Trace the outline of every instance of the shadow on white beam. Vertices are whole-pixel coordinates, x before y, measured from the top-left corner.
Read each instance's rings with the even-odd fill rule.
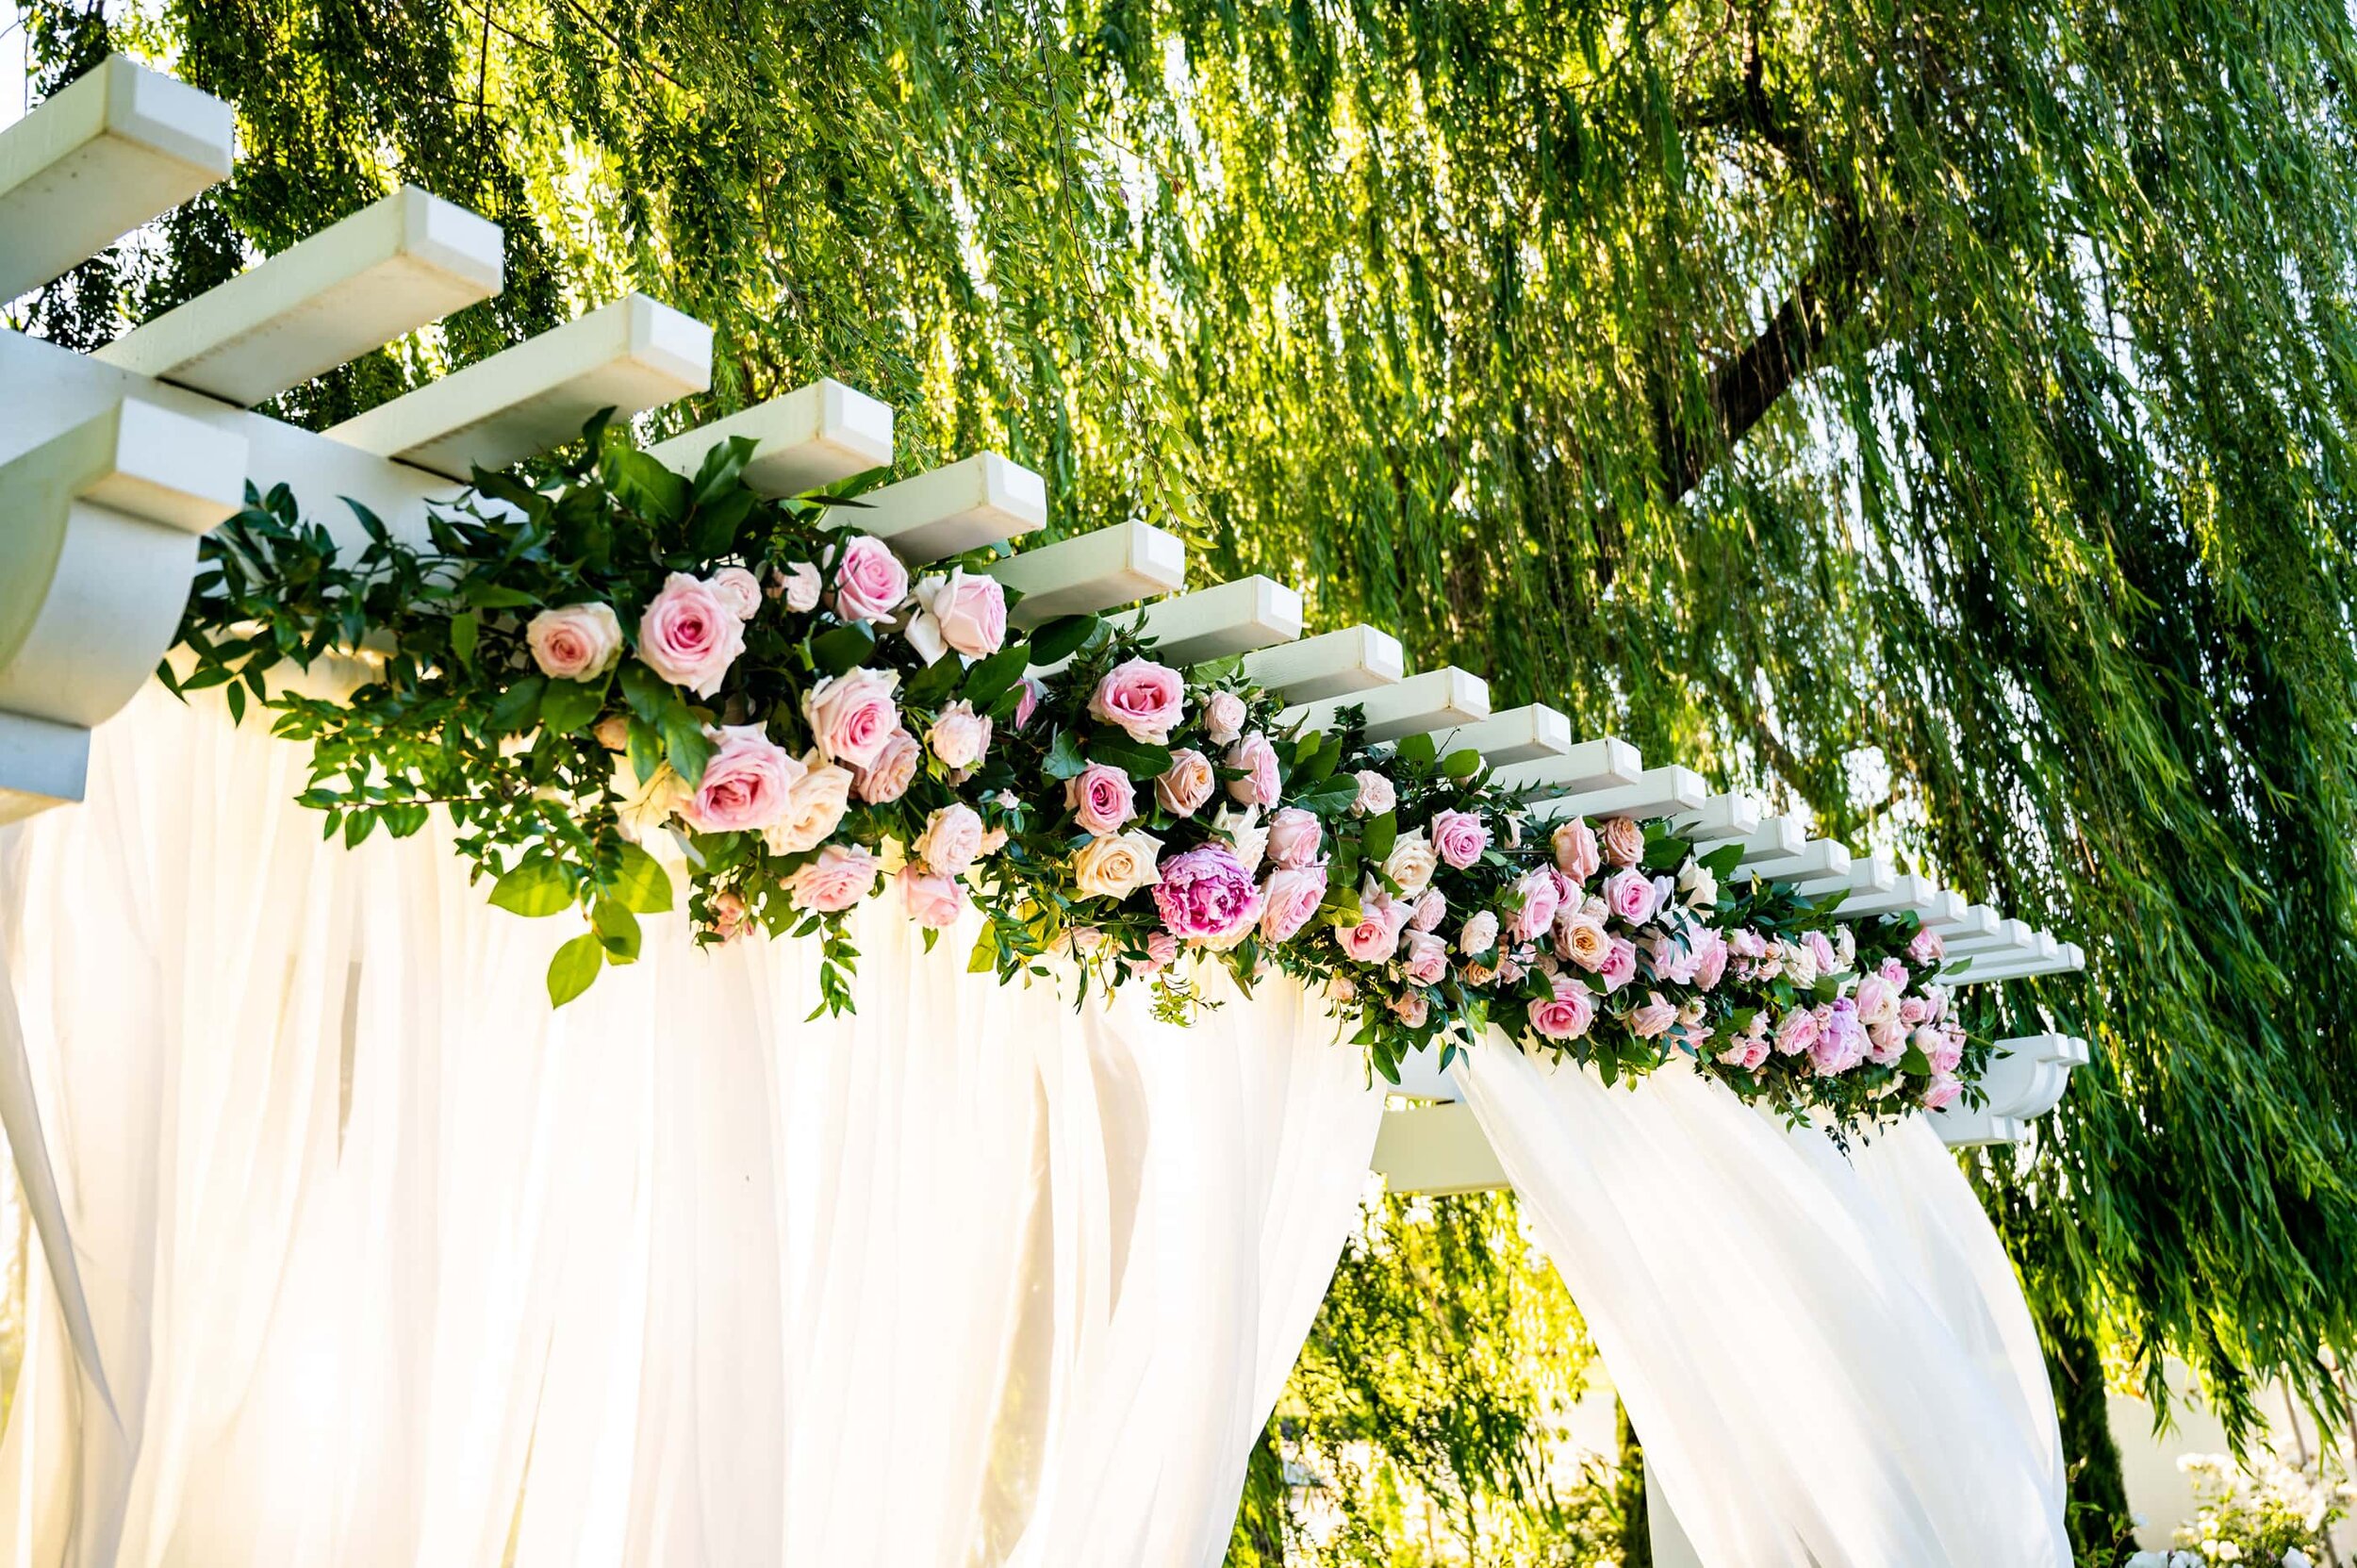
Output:
[[[1646,770],[1631,783],[1571,794],[1534,803],[1532,820],[1543,824],[1581,816],[1591,820],[1625,816],[1642,820],[1698,810],[1708,796],[1707,786],[1699,775],[1675,765]]]
[[[994,453],[981,453],[870,491],[844,507],[842,520],[887,542],[904,561],[919,565],[1039,531],[1047,522],[1047,492],[1042,476]]]
[[[1396,1194],[1446,1194],[1503,1189],[1509,1184],[1502,1165],[1470,1109],[1460,1102],[1387,1111],[1382,1118],[1370,1165],[1384,1178],[1388,1190]],[[1512,1048],[1493,1044],[1478,1048]]]
[[[1889,888],[1854,894],[1840,905],[1839,914],[1846,918],[1863,918],[1904,913],[1915,913],[1920,918],[1938,909],[1941,890],[1928,879],[1916,874],[1902,874],[1894,877]]]
[[[243,406],[251,406],[502,290],[503,236],[498,225],[414,187],[404,188],[94,352],[99,360]]]
[[[1481,678],[1451,666],[1411,676],[1393,685],[1323,700],[1285,710],[1278,718],[1281,725],[1299,723],[1310,729],[1331,730],[1340,708],[1356,705],[1364,709],[1367,740],[1377,743],[1478,721],[1489,717],[1488,685]]]
[[[1553,795],[1582,794],[1635,784],[1643,774],[1642,759],[1637,749],[1612,736],[1573,745],[1561,755],[1506,765],[1493,773],[1492,784],[1504,790],[1535,790]]]
[[[1364,692],[1397,684],[1405,675],[1404,650],[1396,637],[1374,628],[1359,625],[1248,653],[1243,663],[1244,675],[1287,701],[1295,704]]]
[[[799,495],[889,464],[893,456],[894,414],[891,406],[836,381],[823,380],[762,403],[651,447],[650,454],[676,471],[692,478],[713,447],[737,436],[755,441],[755,449],[742,474],[745,484],[761,495],[772,497]]]
[[[1024,597],[1010,609],[1010,621],[1019,629],[1030,629],[1063,616],[1104,612],[1183,587],[1186,566],[1185,545],[1178,536],[1142,521],[1130,520],[1018,553],[982,568],[983,571]]]
[[[1995,911],[1985,905],[1965,906],[1962,896],[1951,892],[1941,900],[1938,908],[1923,917],[1923,926],[1940,933],[1944,942],[1952,948],[1958,942],[1970,942],[1997,933],[2001,918]]]
[[[590,417],[609,406],[620,420],[709,388],[712,329],[646,296],[634,294],[380,405],[324,432],[336,441],[463,481],[473,465],[496,470],[573,440]]]
[[[235,119],[229,105],[121,56],[111,56],[0,134],[0,301],[42,286],[140,225],[186,201],[230,174],[235,157]]]
[[[1297,589],[1258,574],[1162,600],[1145,607],[1138,619],[1143,634],[1156,640],[1155,655],[1178,667],[1191,666],[1286,643],[1299,636],[1303,622],[1303,603]]]
[[[1751,796],[1737,791],[1708,797],[1698,809],[1681,814],[1672,819],[1673,826],[1688,836],[1706,852],[1732,840],[1744,839],[1756,831],[1762,822],[1758,802]]]
[[[1573,746],[1571,724],[1566,715],[1541,704],[1528,704],[1468,724],[1453,726],[1435,734],[1441,753],[1472,749],[1497,767],[1568,755]]]
[[[1877,851],[1861,858],[1853,856],[1845,869],[1839,872],[1799,881],[1795,884],[1795,891],[1818,899],[1840,890],[1852,894],[1887,892],[1895,887],[1898,876],[1893,859],[1885,852]],[[1849,906],[1846,898],[1838,908],[1845,913]]]
[[[1977,954],[2003,956],[2010,955],[2020,949],[2034,949],[2036,933],[2025,922],[2003,916],[1987,906],[1972,906],[1986,912],[1993,921],[1993,928],[1984,933],[1955,935],[1945,942],[1950,957],[1963,957]]]
[[[1796,853],[1783,858],[1772,858],[1747,864],[1746,870],[1770,881],[1802,883],[1845,878],[1850,868],[1852,857],[1847,848],[1837,841],[1812,838],[1806,841]]]

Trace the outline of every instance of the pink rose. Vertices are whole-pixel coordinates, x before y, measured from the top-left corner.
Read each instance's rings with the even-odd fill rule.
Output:
[[[1601,835],[1603,857],[1617,867],[1634,867],[1642,860],[1644,848],[1644,834],[1641,826],[1634,819],[1624,817],[1615,817],[1602,823]]]
[[[1951,1022],[1940,1029],[1940,1039],[1937,1049],[1930,1053],[1931,1065],[1937,1073],[1953,1073],[1960,1064],[1966,1038],[1962,1029]]]
[[[955,802],[930,813],[925,830],[911,847],[912,853],[930,870],[953,878],[967,869],[979,856],[984,829],[979,814],[964,802]]]
[[[1749,928],[1741,928],[1732,933],[1728,938],[1729,950],[1734,956],[1755,960],[1764,957],[1767,950],[1766,939],[1758,933]]]
[[[872,891],[880,869],[873,854],[863,847],[830,844],[819,850],[816,859],[794,874],[785,884],[795,908],[828,914],[848,909]]]
[[[1146,943],[1148,961],[1158,967],[1165,966],[1174,962],[1178,955],[1178,940],[1167,931],[1157,930],[1146,934]]]
[[[1473,865],[1491,843],[1491,832],[1477,814],[1444,809],[1434,815],[1429,829],[1433,844],[1442,860],[1452,867],[1461,870]]]
[[[1903,999],[1899,1005],[1899,1019],[1904,1025],[1911,1028],[1926,1023],[1930,1016],[1930,1003],[1921,997],[1910,996]]]
[[[1597,972],[1608,994],[1615,993],[1636,977],[1638,952],[1634,943],[1624,937],[1613,935],[1610,939],[1610,948]]]
[[[773,569],[769,591],[771,596],[781,599],[788,610],[796,614],[807,613],[817,605],[822,587],[822,580],[816,565],[806,561],[791,563],[781,569]]]
[[[1408,979],[1421,985],[1437,984],[1447,973],[1447,947],[1440,938],[1426,932],[1411,930],[1404,937],[1405,946],[1401,957],[1402,971]]]
[[[1133,657],[1106,673],[1092,693],[1087,711],[1097,719],[1120,728],[1135,741],[1164,745],[1183,714],[1183,683],[1178,671],[1143,658]]]
[[[1935,1111],[1942,1110],[1958,1098],[1963,1087],[1961,1081],[1954,1077],[1943,1075],[1935,1079],[1923,1094],[1921,1104],[1928,1110]]]
[[[1395,951],[1406,921],[1391,899],[1372,879],[1362,888],[1360,900],[1361,917],[1356,925],[1336,928],[1337,943],[1349,957],[1366,963],[1386,963]]]
[[[1862,1022],[1871,1030],[1880,1024],[1897,1021],[1899,1005],[1897,990],[1880,974],[1869,976],[1859,982],[1854,997],[1856,1011]]]
[[[872,804],[887,804],[901,798],[911,784],[922,756],[922,749],[915,736],[898,729],[889,738],[874,763],[868,767],[854,769],[854,789],[861,801]]]
[[[1101,835],[1115,833],[1136,814],[1132,784],[1124,771],[1104,764],[1089,764],[1080,775],[1065,781],[1065,805],[1074,812],[1081,829],[1093,834]]]
[[[910,594],[907,569],[882,540],[863,535],[848,538],[836,564],[834,607],[839,619],[853,623],[884,619],[895,613]]]
[[[672,572],[642,616],[638,635],[638,657],[665,680],[686,687],[701,698],[716,694],[730,667],[743,651],[743,621],[704,584],[684,573]]]
[[[766,827],[783,815],[792,784],[805,772],[800,763],[766,738],[764,725],[724,727],[698,786],[679,810],[690,827],[701,833],[756,831]]]
[[[799,770],[793,781],[783,813],[765,832],[765,839],[773,852],[783,854],[799,853],[816,847],[837,829],[847,807],[854,775],[848,769],[826,762],[814,751],[795,765]]]
[[[958,772],[977,766],[984,757],[992,737],[993,722],[988,716],[976,713],[971,702],[962,700],[945,706],[927,732],[927,746],[945,766]]]
[[[960,883],[951,876],[927,871],[913,863],[902,867],[898,877],[908,916],[919,925],[931,929],[946,929],[954,925],[963,914],[965,899]]]
[[[1157,802],[1173,817],[1190,817],[1208,801],[1216,784],[1215,773],[1208,758],[1191,748],[1173,751],[1171,765],[1155,782]]]
[[[1209,739],[1215,745],[1228,745],[1238,739],[1247,718],[1245,703],[1233,693],[1224,690],[1213,693],[1206,703],[1205,718]]]
[[[1627,924],[1640,925],[1649,919],[1656,911],[1658,901],[1656,890],[1650,879],[1635,869],[1623,869],[1607,879],[1604,885],[1604,895],[1610,912]]]
[[[1439,890],[1429,888],[1414,901],[1412,913],[1408,923],[1409,930],[1420,933],[1429,933],[1437,930],[1446,914],[1446,899]]]
[[[1267,853],[1272,862],[1279,867],[1295,868],[1307,866],[1318,856],[1323,838],[1323,826],[1313,814],[1296,807],[1283,807],[1269,817]]]
[[[1868,1028],[1869,1055],[1877,1065],[1887,1065],[1897,1063],[1904,1054],[1906,1043],[1906,1030],[1895,1017]]]
[[[1250,929],[1262,912],[1262,895],[1235,855],[1225,845],[1208,843],[1164,860],[1153,895],[1165,928],[1182,940],[1218,947],[1232,942]]]
[[[717,600],[741,620],[751,620],[759,612],[762,595],[758,581],[750,571],[740,566],[722,567],[705,581]]]
[[[1359,789],[1350,809],[1353,815],[1360,817],[1378,817],[1393,811],[1397,803],[1394,785],[1383,774],[1372,769],[1361,769],[1355,774]]]
[[[602,602],[541,610],[526,624],[526,643],[538,668],[549,678],[580,681],[603,674],[618,661],[622,649],[622,631],[612,608]]]
[[[802,707],[820,753],[830,760],[856,767],[872,767],[902,727],[893,695],[898,678],[896,672],[861,668],[820,681],[803,694]]]
[[[1920,929],[1907,944],[1906,958],[1917,966],[1933,966],[1943,961],[1945,954],[1944,940],[1939,933],[1927,929]]]
[[[1557,976],[1552,982],[1552,997],[1528,1003],[1527,1014],[1532,1030],[1543,1038],[1556,1041],[1570,1041],[1587,1034],[1595,1015],[1595,1004],[1586,986],[1567,976]]]
[[[1819,1031],[1816,1016],[1810,1009],[1795,1008],[1787,1013],[1777,1026],[1775,1033],[1775,1049],[1779,1054],[1793,1055],[1808,1049],[1818,1042]]]
[[[1481,910],[1466,920],[1460,931],[1458,946],[1459,951],[1465,956],[1472,957],[1492,950],[1496,945],[1499,930],[1499,922],[1495,914],[1488,910]]]
[[[1583,818],[1574,817],[1558,825],[1550,836],[1556,867],[1575,883],[1583,883],[1599,869],[1601,863],[1599,845],[1594,832]]]
[[[1893,956],[1885,960],[1875,972],[1897,993],[1904,993],[1911,978],[1906,963]],[[1841,933],[1846,936],[1849,930],[1844,926]]]
[[[1803,935],[1802,942],[1815,962],[1817,975],[1828,975],[1837,971],[1838,961],[1831,942],[1824,933],[1812,931]]]
[[[712,895],[708,902],[710,921],[709,929],[723,945],[733,942],[751,929],[754,923],[750,911],[740,895],[733,889],[721,889]]]
[[[1558,911],[1554,926],[1555,949],[1560,956],[1591,973],[1601,972],[1612,952],[1612,939],[1600,918],[1576,908],[1566,908]]]
[[[1648,993],[1648,1000],[1632,1010],[1628,1017],[1629,1029],[1640,1038],[1656,1038],[1666,1032],[1678,1019],[1678,1010],[1674,1004],[1667,1001],[1656,992]]]
[[[1552,873],[1541,868],[1527,872],[1516,880],[1514,890],[1521,900],[1521,907],[1512,914],[1508,929],[1516,941],[1532,941],[1550,929],[1559,907],[1558,886]]]
[[[1228,794],[1237,801],[1264,808],[1275,805],[1279,794],[1278,762],[1273,746],[1257,731],[1231,747],[1223,761],[1226,768],[1241,770],[1244,776],[1228,782]]]
[[[1694,952],[1693,983],[1706,992],[1714,989],[1723,977],[1729,956],[1729,949],[1724,936],[1715,929],[1706,929],[1700,935],[1691,939]]]
[[[1388,1005],[1391,1011],[1409,1029],[1422,1029],[1428,1020],[1428,999],[1421,991],[1411,991],[1392,999]]]
[[[965,574],[961,568],[945,576],[929,576],[916,584],[915,593],[920,608],[904,635],[929,665],[951,651],[971,659],[997,652],[1005,641],[1007,613],[1003,588],[993,577]]]
[[[1327,872],[1324,865],[1279,868],[1272,873],[1263,887],[1264,909],[1259,925],[1261,940],[1274,947],[1294,937],[1318,911],[1327,890]]]
[[[1027,726],[1047,690],[1045,683],[1035,677],[1026,674],[1018,684],[1019,696],[1013,717],[1015,729],[1019,732]]]
[[[1647,959],[1653,976],[1678,985],[1690,985],[1695,982],[1694,968],[1697,955],[1682,938],[1669,933],[1657,932],[1646,939],[1641,949]]]

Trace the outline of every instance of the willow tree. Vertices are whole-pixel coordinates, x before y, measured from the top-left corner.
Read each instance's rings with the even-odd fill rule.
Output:
[[[144,49],[240,106],[246,159],[235,183],[18,310],[36,329],[86,343],[410,179],[508,225],[510,291],[418,341],[286,395],[282,413],[325,421],[629,285],[664,296],[718,327],[712,413],[831,373],[898,404],[907,464],[994,443],[1047,474],[1059,530],[1141,514],[1183,531],[1217,571],[1266,570],[1302,584],[1320,624],[1365,619],[1578,718],[1811,812],[1830,834],[1887,846],[2084,942],[2091,972],[1982,1004],[2086,1032],[2098,1052],[2027,1158],[1980,1171],[2067,1368],[2112,1343],[2154,1380],[2179,1352],[2235,1421],[2257,1377],[2286,1377],[2331,1421],[2346,1408],[2327,1370],[2357,1354],[2357,875],[2351,860],[2357,673],[2348,530],[2357,370],[2351,18],[2331,0],[1069,0],[1063,6],[886,0],[350,4],[347,0],[172,0],[163,11],[115,15],[41,1],[34,54],[50,87],[110,45]]]

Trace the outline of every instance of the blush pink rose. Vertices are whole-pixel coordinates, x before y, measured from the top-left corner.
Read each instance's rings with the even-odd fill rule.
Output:
[[[767,740],[763,725],[730,726],[718,732],[718,744],[708,760],[701,780],[679,810],[691,828],[701,833],[758,831],[777,820],[784,813],[792,785],[806,770],[784,750]]]
[[[1802,942],[1814,959],[1818,975],[1836,973],[1838,964],[1838,959],[1832,943],[1824,933],[1812,931],[1803,935]]]
[[[928,871],[913,864],[903,867],[898,878],[908,916],[922,927],[939,930],[953,926],[964,912],[965,894],[954,877]]]
[[[1554,830],[1550,840],[1556,867],[1575,882],[1583,883],[1601,867],[1601,853],[1595,834],[1585,819],[1575,817],[1560,824]]]
[[[1414,900],[1411,914],[1408,923],[1409,929],[1421,933],[1436,931],[1446,916],[1447,902],[1444,895],[1435,888],[1427,888],[1426,892]]]
[[[1458,945],[1459,951],[1469,958],[1492,950],[1496,945],[1500,928],[1497,916],[1490,910],[1481,910],[1466,920],[1460,931]]]
[[[1814,1012],[1805,1008],[1794,1008],[1787,1013],[1777,1025],[1774,1037],[1775,1048],[1779,1054],[1793,1055],[1807,1050],[1817,1043],[1820,1032]]]
[[[946,576],[929,576],[915,585],[915,593],[920,608],[904,635],[929,665],[952,651],[968,658],[980,658],[999,651],[1005,640],[1007,613],[1003,588],[993,577],[965,574],[961,568]]]
[[[1607,879],[1604,885],[1604,897],[1612,915],[1631,925],[1640,925],[1651,917],[1657,906],[1656,892],[1650,879],[1635,869],[1623,869]]]
[[[1895,1022],[1898,1016],[1899,1001],[1897,990],[1880,973],[1867,977],[1859,982],[1854,997],[1856,1011],[1862,1022],[1871,1030],[1886,1022]]]
[[[750,571],[742,567],[732,566],[719,569],[706,581],[706,586],[719,602],[741,620],[750,620],[758,614],[762,597],[759,582]]]
[[[1941,1027],[1939,1047],[1929,1054],[1935,1072],[1953,1073],[1960,1064],[1966,1038],[1962,1029],[1952,1021]]]
[[[1614,817],[1602,823],[1599,832],[1604,859],[1616,867],[1630,867],[1637,866],[1643,857],[1644,834],[1641,827],[1635,819],[1625,817]]]
[[[1632,1010],[1627,1019],[1631,1032],[1640,1038],[1655,1038],[1664,1033],[1678,1021],[1678,1009],[1656,992],[1649,993],[1647,1001]]]
[[[1411,1029],[1422,1029],[1427,1021],[1429,1015],[1429,1000],[1422,991],[1411,991],[1392,999],[1387,1005],[1405,1026]]]
[[[1136,815],[1133,787],[1126,772],[1104,764],[1089,764],[1080,774],[1065,781],[1065,803],[1085,832],[1098,835],[1113,834]]]
[[[980,855],[984,828],[978,813],[963,802],[955,802],[930,813],[925,829],[911,847],[912,853],[930,870],[953,878],[967,869]]]
[[[824,761],[815,751],[801,759],[782,816],[765,831],[765,837],[773,853],[796,854],[816,847],[836,830],[847,808],[854,776],[849,769]]]
[[[799,614],[808,612],[816,606],[822,590],[822,580],[816,566],[807,561],[799,561],[773,569],[769,590],[770,595],[781,600],[789,611]]]
[[[867,804],[884,804],[899,800],[910,786],[922,757],[922,749],[915,736],[902,730],[894,732],[871,767],[854,769],[854,792]]]
[[[1934,1079],[1923,1094],[1921,1104],[1928,1110],[1937,1111],[1945,1108],[1955,1101],[1961,1094],[1963,1086],[1960,1081],[1954,1077],[1943,1075]]]
[[[1166,743],[1184,712],[1183,681],[1176,670],[1146,659],[1134,657],[1107,672],[1094,690],[1087,704],[1090,715],[1122,730],[1134,740],[1158,745]]]
[[[1557,953],[1591,973],[1601,972],[1611,953],[1611,938],[1601,919],[1577,908],[1558,909],[1554,928],[1554,943]]]
[[[1229,944],[1250,930],[1262,912],[1262,894],[1233,852],[1222,844],[1207,843],[1166,859],[1160,867],[1162,879],[1152,892],[1165,929],[1184,941],[1217,947]]]
[[[960,771],[978,766],[987,751],[993,734],[993,722],[987,715],[977,714],[971,702],[961,700],[946,706],[927,732],[927,746],[945,767]]]
[[[1178,947],[1177,938],[1166,931],[1157,930],[1146,934],[1146,943],[1147,962],[1157,969],[1164,967],[1177,960]]]
[[[1906,955],[1909,961],[1919,966],[1936,966],[1945,958],[1944,940],[1939,933],[1927,929],[1920,929],[1910,940],[1906,949]]]
[[[1350,809],[1354,817],[1378,817],[1393,811],[1396,804],[1396,791],[1391,780],[1374,769],[1361,769],[1355,774],[1359,789]]]
[[[1337,943],[1349,957],[1366,963],[1386,963],[1395,952],[1406,921],[1391,899],[1371,880],[1363,886],[1360,900],[1361,917],[1356,925],[1336,928]]]
[[[1692,940],[1694,953],[1693,982],[1706,993],[1715,988],[1723,977],[1729,957],[1728,946],[1723,935],[1717,929],[1706,929]]]
[[[1157,802],[1173,817],[1190,817],[1209,800],[1216,784],[1215,773],[1208,758],[1197,751],[1183,748],[1173,751],[1171,765],[1155,782]]]
[[[1278,868],[1270,875],[1263,886],[1263,909],[1259,925],[1261,939],[1273,946],[1291,940],[1314,916],[1327,891],[1327,870],[1323,865]]]
[[[829,844],[819,850],[815,860],[793,874],[784,884],[796,908],[830,914],[849,908],[874,889],[880,867],[874,855],[864,847]]]
[[[1633,942],[1623,936],[1613,936],[1610,940],[1610,948],[1597,972],[1608,994],[1615,993],[1636,977],[1638,951]]]
[[[1273,747],[1261,733],[1253,732],[1230,748],[1223,761],[1226,768],[1241,770],[1244,776],[1228,782],[1228,794],[1238,802],[1267,808],[1277,803],[1279,788],[1277,757]]]
[[[1244,701],[1233,693],[1224,690],[1213,693],[1206,703],[1205,719],[1209,739],[1216,745],[1228,745],[1239,739],[1247,718],[1247,710]]]
[[[638,657],[666,681],[686,687],[701,698],[713,696],[743,648],[743,621],[703,583],[684,573],[672,572],[642,616],[638,633]]]
[[[898,678],[897,672],[863,668],[822,680],[804,693],[801,704],[819,751],[830,760],[854,767],[872,767],[902,727],[894,696]]]
[[[1026,727],[1047,690],[1046,684],[1034,676],[1025,675],[1018,685],[1019,694],[1013,717],[1014,727],[1018,732]]]
[[[1541,1037],[1552,1041],[1570,1041],[1586,1035],[1595,1017],[1595,1003],[1587,987],[1567,976],[1556,976],[1552,982],[1552,997],[1528,1003],[1527,1014],[1532,1030]]]
[[[846,622],[861,622],[883,619],[895,613],[909,596],[909,577],[905,567],[882,541],[868,536],[855,536],[846,542],[835,568],[835,613]]]
[[[1314,815],[1298,807],[1283,807],[1272,814],[1268,822],[1267,855],[1276,866],[1286,868],[1298,868],[1307,866],[1318,856],[1323,842],[1323,826]]]
[[[537,668],[552,679],[582,681],[606,673],[618,660],[624,644],[620,625],[611,607],[600,602],[542,610],[526,625],[526,643]]]
[[[1476,862],[1492,841],[1490,830],[1477,814],[1443,809],[1432,817],[1429,829],[1434,847],[1442,862],[1457,869],[1465,869]],[[1545,922],[1541,921],[1536,929],[1543,929]]]
[[[724,945],[734,941],[752,929],[754,922],[750,910],[739,894],[733,889],[721,889],[711,896],[708,905],[711,932]]]
[[[1521,907],[1512,914],[1508,929],[1516,941],[1531,941],[1549,930],[1560,907],[1558,886],[1551,871],[1541,868],[1523,874],[1514,884],[1514,891],[1522,900]]]
[[[1411,930],[1405,934],[1401,961],[1402,973],[1417,984],[1426,985],[1438,983],[1447,973],[1447,946],[1438,936],[1426,932]]]

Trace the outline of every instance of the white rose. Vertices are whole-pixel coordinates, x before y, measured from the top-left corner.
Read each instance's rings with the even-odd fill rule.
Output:
[[[785,854],[797,853],[818,847],[837,829],[847,808],[854,778],[849,769],[827,762],[815,750],[803,758],[804,772],[790,785],[784,810],[780,818],[764,831],[765,841],[773,853]]]
[[[1259,822],[1260,809],[1253,804],[1240,807],[1222,806],[1215,812],[1211,826],[1213,832],[1226,836],[1247,875],[1257,875],[1265,854],[1270,831]]]
[[[1412,896],[1422,893],[1429,883],[1438,865],[1437,855],[1429,844],[1424,830],[1420,828],[1397,836],[1382,866],[1385,876],[1397,885],[1403,895]]]
[[[1358,771],[1355,776],[1359,788],[1350,810],[1354,816],[1364,817],[1380,816],[1394,809],[1396,799],[1395,786],[1384,776],[1372,768]]]
[[[1141,831],[1135,830],[1093,837],[1074,860],[1075,880],[1082,894],[1116,900],[1160,883],[1158,863],[1162,842]]]
[[[1678,875],[1676,886],[1688,907],[1702,910],[1713,909],[1718,900],[1719,888],[1715,875],[1696,859],[1689,856]]]

